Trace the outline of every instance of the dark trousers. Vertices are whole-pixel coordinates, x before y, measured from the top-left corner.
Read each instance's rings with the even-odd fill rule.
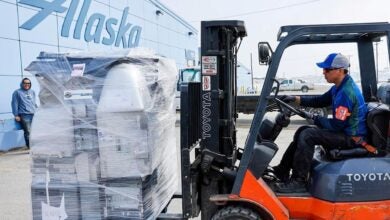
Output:
[[[322,145],[323,148],[328,151],[334,149],[345,149],[354,148],[355,146],[351,138],[347,136],[341,132],[335,132],[311,126],[302,126],[295,133],[293,141],[288,148],[284,154],[280,163],[278,167],[282,173],[289,173],[292,168],[292,178],[298,179],[302,179],[306,180],[308,176],[314,153],[315,145]]]
[[[20,114],[21,121],[20,121],[22,128],[24,132],[24,137],[26,144],[27,147],[30,148],[30,143],[29,139],[30,135],[31,127],[32,120],[34,115],[32,114],[22,114],[21,116]]]

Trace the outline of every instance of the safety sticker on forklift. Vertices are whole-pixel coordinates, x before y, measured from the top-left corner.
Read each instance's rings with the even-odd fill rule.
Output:
[[[217,56],[202,56],[202,74],[205,75],[216,75],[217,73]]]
[[[209,76],[202,76],[202,85],[203,91],[210,91],[211,89],[211,77]]]

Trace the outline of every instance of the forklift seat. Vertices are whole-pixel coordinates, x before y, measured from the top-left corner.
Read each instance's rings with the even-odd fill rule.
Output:
[[[277,152],[278,151],[278,147],[275,143],[271,141],[264,140],[260,143],[256,141],[249,160],[248,167],[249,169],[256,178],[260,178],[264,173],[271,161]]]
[[[367,119],[366,119],[368,130],[368,143],[375,147],[379,152],[379,154],[373,154],[369,152],[364,148],[358,148],[341,150],[337,149],[331,151],[326,154],[330,160],[340,160],[350,158],[363,157],[378,156],[382,156],[387,154],[385,153],[390,153],[390,149],[387,146],[387,142],[389,129],[390,111],[389,107],[385,104],[380,103],[376,102],[372,102],[367,104],[368,110]]]

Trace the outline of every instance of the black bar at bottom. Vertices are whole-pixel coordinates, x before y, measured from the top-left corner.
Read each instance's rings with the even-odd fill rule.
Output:
[[[159,220],[179,220],[177,219],[183,220],[187,220],[187,218],[183,218],[182,215],[183,214],[169,213],[162,213],[156,218]]]

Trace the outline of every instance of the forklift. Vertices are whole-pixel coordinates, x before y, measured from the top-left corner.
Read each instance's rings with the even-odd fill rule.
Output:
[[[201,26],[201,82],[184,83],[181,88],[181,149],[182,211],[180,219],[188,219],[200,216],[205,220],[214,220],[241,219],[245,220],[326,219],[390,219],[390,149],[389,124],[390,116],[389,103],[377,102],[377,81],[373,43],[382,38],[387,39],[387,49],[390,54],[390,24],[386,22],[374,23],[303,25],[284,26],[280,28],[277,47],[274,52],[266,41],[258,44],[259,63],[269,66],[262,90],[245,145],[241,147],[237,146],[236,136],[237,130],[236,123],[238,116],[236,109],[237,88],[236,83],[237,52],[243,39],[247,34],[243,21],[228,20],[230,21],[202,21]],[[369,109],[367,120],[369,132],[369,143],[382,153],[373,153],[362,147],[352,151],[340,150],[330,153],[317,148],[313,160],[306,192],[286,194],[274,192],[272,185],[272,175],[268,175],[269,165],[279,148],[275,142],[280,132],[289,125],[291,116],[295,115],[304,116],[302,110],[284,102],[277,93],[271,93],[276,75],[283,52],[292,45],[313,44],[326,44],[330,43],[356,43],[358,52],[362,92]],[[267,111],[277,111],[275,119],[271,120],[264,117]],[[385,95],[390,96],[389,90]]]

